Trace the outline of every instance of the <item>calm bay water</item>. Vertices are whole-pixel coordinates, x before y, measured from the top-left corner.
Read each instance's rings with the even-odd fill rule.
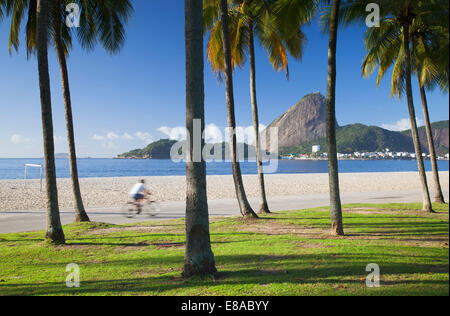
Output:
[[[153,160],[97,159],[78,159],[79,176],[83,178],[110,177],[167,176],[175,176],[185,175],[185,165],[182,163],[175,163],[170,160]],[[347,173],[376,172],[400,172],[417,171],[417,165],[416,161],[410,160],[384,160],[362,161],[354,160],[356,161],[340,161],[340,172]],[[306,161],[280,160],[277,173],[281,174],[304,173],[328,173],[327,161]],[[43,159],[0,159],[0,179],[23,179],[24,175],[24,166],[26,163],[37,164],[44,164]],[[222,162],[218,163],[207,163],[207,169],[208,175],[227,175],[231,174],[231,164],[227,162]],[[70,174],[68,159],[56,159],[57,178],[68,178]],[[257,174],[256,162],[242,162],[241,166],[243,174]],[[32,168],[28,170],[28,178],[35,179],[39,178],[39,169]],[[449,171],[449,161],[438,161],[439,171]],[[426,168],[429,172],[431,168],[430,161],[425,161]]]

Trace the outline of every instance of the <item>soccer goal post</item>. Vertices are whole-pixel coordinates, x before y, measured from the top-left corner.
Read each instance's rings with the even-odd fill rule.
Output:
[[[28,168],[40,168],[40,190],[42,193],[42,184],[43,168],[42,164],[25,164],[25,171],[24,180],[27,180],[27,174]]]

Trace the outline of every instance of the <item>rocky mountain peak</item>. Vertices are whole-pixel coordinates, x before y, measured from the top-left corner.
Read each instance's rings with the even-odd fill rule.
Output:
[[[326,136],[326,99],[321,93],[318,92],[309,94],[304,97],[287,111],[271,123],[268,127],[277,127],[279,132],[279,147],[288,147],[293,146],[316,139],[322,138]]]

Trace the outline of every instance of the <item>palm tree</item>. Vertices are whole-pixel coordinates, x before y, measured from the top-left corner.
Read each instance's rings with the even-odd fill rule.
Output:
[[[62,86],[65,108],[66,125],[69,151],[69,158],[72,188],[74,196],[76,221],[81,222],[89,221],[83,202],[79,183],[74,130],[73,124],[72,105],[66,58],[72,46],[72,34],[70,28],[65,26],[65,5],[75,2],[71,0],[55,0],[50,3],[50,24],[48,37],[50,37],[56,50],[60,67]],[[110,0],[92,0],[90,1],[78,1],[77,4],[81,7],[80,27],[76,28],[77,36],[82,46],[86,49],[92,49],[98,37],[108,53],[117,53],[125,42],[124,25],[128,20],[133,10],[129,0],[118,1]],[[27,56],[35,52],[36,46],[36,0],[22,0],[17,2],[15,6],[10,9],[13,19],[11,27],[9,48],[11,53],[12,46],[18,51],[19,43],[19,34],[21,18],[28,7],[28,18],[26,26],[27,46]],[[111,20],[115,23],[105,23]]]
[[[414,20],[419,18],[425,21],[436,21],[440,23],[443,21],[443,17],[448,19],[448,2],[441,0],[430,1],[410,0],[393,1],[387,0],[380,0],[378,3],[380,8],[381,20],[381,27],[387,28],[400,29],[400,34],[393,32],[389,34],[392,38],[399,37],[402,49],[401,49],[403,56],[396,58],[396,64],[393,71],[400,71],[404,72],[403,82],[407,97],[408,108],[411,124],[411,132],[414,144],[422,189],[423,199],[423,210],[429,212],[433,212],[432,207],[423,160],[418,131],[412,91],[411,74],[412,76],[411,38],[410,29],[414,22]],[[370,0],[361,0],[359,1],[351,1],[341,10],[340,15],[342,22],[347,24],[357,21],[365,21],[367,13],[365,9]],[[375,55],[375,61],[380,65],[379,80],[384,72],[391,64]],[[395,54],[395,50],[391,53]]]
[[[435,189],[435,202],[444,203],[439,177],[436,154],[429,115],[426,94],[426,89],[432,89],[439,85],[444,92],[448,86],[448,58],[442,59],[442,55],[448,57],[448,26],[431,25],[419,17],[415,17],[410,28],[412,64],[412,70],[416,73],[419,85],[425,121],[425,126],[429,148]],[[397,95],[400,99],[405,89],[405,73],[404,69],[405,57],[401,35],[402,27],[391,21],[386,21],[378,28],[372,28],[367,31],[365,37],[365,42],[368,52],[363,64],[362,74],[367,77],[375,70],[376,66],[380,63],[377,86],[391,65],[394,65],[391,87],[391,97]],[[430,23],[435,24],[436,20]]]
[[[292,11],[292,2],[274,0],[270,1],[237,0],[229,11],[229,26],[231,36],[230,40],[232,49],[232,65],[242,67],[245,62],[245,55],[249,54],[250,70],[250,90],[254,131],[260,195],[260,213],[270,213],[267,201],[261,153],[261,147],[258,109],[256,87],[255,35],[268,53],[273,68],[278,71],[283,69],[289,76],[287,56],[289,52],[295,59],[301,59],[305,41],[305,37],[300,27],[311,18],[314,6],[314,1],[294,1],[310,4],[307,13],[301,21],[298,17],[290,24],[290,28],[282,28],[288,5]],[[208,47],[208,58],[213,69],[220,78],[224,71],[223,44],[219,14],[211,11],[220,11],[215,1],[207,0],[204,12],[205,18],[205,28],[211,31]]]
[[[439,24],[439,20],[434,19],[430,21],[426,21],[419,16],[414,19],[410,27],[412,66],[412,71],[416,73],[418,81],[420,92],[425,123],[425,127],[430,154],[435,191],[435,202],[440,203],[445,203],[440,183],[436,153],[429,115],[426,91],[439,86],[443,92],[448,92],[448,48],[449,44],[448,37],[448,20],[446,19]],[[397,51],[395,66],[392,81],[392,95],[397,94],[400,99],[404,88],[405,76],[404,67],[402,66],[404,54],[402,47],[399,43],[393,40],[385,40],[385,45],[390,45],[381,50],[378,54],[386,54],[385,59],[392,58],[393,54],[387,54],[393,50]],[[374,37],[384,36],[384,34],[373,36]]]
[[[230,42],[228,8],[227,0],[220,0],[221,25],[223,44],[224,68],[225,81],[228,123],[230,130],[229,136],[233,177],[235,185],[236,193],[242,215],[245,217],[249,217],[258,218],[247,199],[243,183],[241,171],[237,156],[237,140],[235,132],[236,130],[235,111],[233,85],[233,72],[231,52],[231,44]]]
[[[65,243],[65,236],[61,225],[59,213],[58,198],[56,179],[53,130],[51,99],[50,84],[47,49],[48,22],[49,0],[37,0],[37,35],[36,39],[37,45],[38,65],[42,115],[43,137],[44,146],[45,172],[47,200],[47,227],[46,238],[51,242],[57,244]]]
[[[338,14],[340,7],[340,0],[333,0],[331,9],[331,13],[329,21],[329,37],[328,60],[327,94],[327,107],[326,126],[327,134],[326,136],[328,152],[329,181],[330,199],[330,207],[332,230],[333,233],[340,236],[344,235],[343,221],[342,216],[342,208],[340,194],[337,151],[336,134],[336,123],[335,102],[336,80],[336,53],[337,41],[338,19]]]
[[[435,203],[445,203],[445,200],[442,191],[440,182],[435,145],[431,125],[429,113],[425,87],[425,83],[421,81],[420,76],[418,76],[423,111],[425,123],[425,126],[430,155],[435,192]]]
[[[83,222],[90,220],[85,210],[82,199],[78,177],[78,171],[76,153],[71,100],[70,89],[66,59],[69,47],[65,46],[64,38],[70,36],[70,34],[64,34],[66,27],[63,27],[65,2],[69,1],[55,0],[53,3],[53,19],[54,43],[57,53],[60,66],[62,86],[65,108],[66,125],[69,150],[69,157],[72,186],[75,202],[76,222]],[[125,41],[124,30],[124,26],[127,22],[133,10],[132,6],[129,0],[116,1],[112,0],[100,1],[96,1],[97,12],[90,12],[86,5],[84,1],[79,1],[80,9],[85,18],[81,17],[81,27],[87,23],[83,21],[97,18],[95,30],[89,23],[85,28],[91,33],[86,37],[78,36],[81,42],[82,46],[88,47],[93,44],[93,39],[96,34],[100,35],[99,37],[106,51],[110,53],[115,53],[119,51]],[[108,20],[112,20],[115,23],[104,23]],[[90,18],[86,17],[90,13]]]
[[[437,157],[431,125],[426,94],[426,89],[433,89],[439,85],[444,92],[448,92],[448,48],[449,44],[448,37],[448,20],[445,20],[446,26],[427,25],[419,18],[415,18],[410,29],[412,45],[413,69],[416,72],[419,86],[425,123],[425,127],[430,155],[435,193],[435,203],[445,203],[441,187],[437,162]],[[394,88],[400,98],[402,92],[401,85],[404,80],[403,78],[404,72],[399,70],[397,78],[393,79],[393,90]],[[444,60],[439,56],[447,56]]]
[[[194,147],[194,120],[200,120],[202,133],[205,126],[204,103],[204,64],[203,41],[203,5],[202,0],[185,0],[185,9],[186,29],[185,33],[186,47],[186,123],[188,134],[188,147],[186,167],[186,183],[187,187],[186,200],[186,249],[183,276],[188,277],[195,275],[210,274],[216,273],[214,258],[210,242],[208,207],[206,187],[206,163],[202,158],[200,163],[194,159],[194,150],[202,150]],[[201,148],[205,147],[203,137],[201,143]]]
[[[78,170],[76,154],[75,139],[74,131],[71,99],[69,82],[67,65],[66,61],[67,47],[65,47],[62,34],[63,30],[63,26],[61,12],[62,2],[61,0],[57,0],[53,3],[52,10],[52,14],[54,37],[54,42],[60,66],[63,96],[64,99],[66,124],[69,152],[69,157],[71,180],[75,203],[75,216],[77,222],[89,222],[90,220],[85,210],[81,194],[78,176]]]

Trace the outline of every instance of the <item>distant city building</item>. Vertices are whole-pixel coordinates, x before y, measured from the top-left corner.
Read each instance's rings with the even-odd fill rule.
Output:
[[[312,153],[316,153],[320,151],[321,150],[321,146],[319,145],[316,145],[312,146]]]

